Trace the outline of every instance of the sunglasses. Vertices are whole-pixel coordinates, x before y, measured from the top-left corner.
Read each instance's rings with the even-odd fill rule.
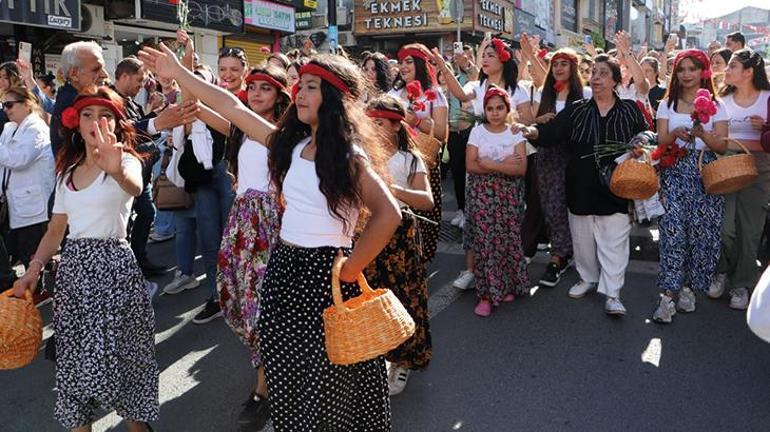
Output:
[[[6,102],[2,102],[2,107],[5,109],[11,109],[15,104],[20,103],[22,102],[20,101],[4,101]]]

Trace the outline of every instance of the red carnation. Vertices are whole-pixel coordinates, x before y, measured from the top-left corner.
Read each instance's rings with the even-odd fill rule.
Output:
[[[262,46],[260,49],[261,52],[265,54],[269,54],[271,53],[271,49],[270,48],[266,46]]]
[[[69,107],[62,112],[61,123],[65,128],[70,129],[74,129],[78,127],[79,123],[79,112],[73,107]]]
[[[417,112],[424,111],[425,111],[426,107],[426,106],[424,103],[420,102],[414,102],[412,105],[412,109]]]
[[[433,102],[431,101],[435,101],[437,97],[436,92],[432,89],[430,89],[424,92],[424,93],[427,100]]]
[[[179,4],[179,0],[169,0],[169,3],[173,5],[177,5]]]
[[[414,100],[418,98],[423,95],[423,90],[420,81],[414,80],[406,85],[406,90],[409,100]]]

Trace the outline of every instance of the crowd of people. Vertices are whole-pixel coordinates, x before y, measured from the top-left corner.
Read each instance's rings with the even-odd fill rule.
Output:
[[[35,77],[29,64],[21,60],[0,65],[2,196],[7,208],[0,245],[0,283],[20,297],[29,289],[39,305],[51,299],[39,280],[46,271],[56,276],[53,291],[54,340],[46,352],[56,363],[56,420],[72,431],[89,431],[98,409],[116,410],[132,431],[150,431],[159,414],[159,373],[155,358],[153,297],[159,287],[145,278],[172,270],[149,260],[147,241],[175,241],[175,278],[161,290],[171,296],[202,285],[192,271],[196,250],[202,254],[209,297],[192,321],[201,325],[221,317],[249,350],[254,386],[237,421],[243,430],[260,430],[270,419],[276,430],[386,431],[391,429],[390,398],[405,390],[411,371],[428,368],[432,356],[427,267],[436,255],[442,216],[442,179],[450,176],[458,208],[450,223],[462,231],[466,267],[453,283],[460,290],[475,289],[478,300],[473,313],[486,318],[505,303],[528,296],[533,285],[555,287],[573,263],[580,278],[567,294],[579,299],[595,289],[606,297],[605,313],[621,317],[627,311],[620,297],[629,260],[631,224],[656,218],[660,228],[659,302],[650,305],[654,322],[671,323],[676,312],[694,312],[699,295],[718,299],[730,287],[730,308],[745,310],[760,270],[756,262],[770,195],[770,159],[760,137],[767,130],[770,87],[765,61],[738,32],[704,50],[679,50],[671,37],[662,51],[634,51],[628,34],[619,31],[607,53],[587,43],[583,55],[567,47],[548,52],[537,39],[522,35],[517,48],[499,38],[485,38],[479,46],[457,46],[450,55],[414,42],[395,53],[364,52],[355,58],[346,54],[270,53],[265,63],[250,66],[243,49],[222,48],[215,69],[200,63],[190,36],[180,29],[175,40],[145,47],[107,73],[99,44],[79,41],[63,49],[61,71],[66,83],[57,88],[51,76]],[[331,364],[326,353],[322,312],[331,305],[331,264],[346,256],[339,275],[344,299],[361,294],[356,280],[361,272],[373,286],[391,288],[415,322],[415,335],[386,355],[348,366]],[[654,143],[667,156],[655,159],[661,190],[649,201],[628,201],[611,193],[607,180],[619,157],[644,157],[642,143]],[[760,177],[748,187],[725,196],[706,193],[698,165],[741,150],[738,141],[752,153]],[[550,256],[543,275],[531,282],[528,265],[542,243],[550,243]],[[716,108],[710,118],[692,120],[696,97],[706,95]],[[26,272],[17,280],[12,266],[21,263]]]

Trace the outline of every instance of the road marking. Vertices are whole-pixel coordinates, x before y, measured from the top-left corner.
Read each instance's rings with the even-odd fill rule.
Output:
[[[641,359],[643,363],[647,363],[651,364],[656,367],[659,367],[660,360],[662,352],[662,342],[660,338],[652,338],[648,344],[648,345],[641,355]]]

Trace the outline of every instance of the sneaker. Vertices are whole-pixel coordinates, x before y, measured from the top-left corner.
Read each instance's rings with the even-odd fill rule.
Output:
[[[459,227],[461,222],[464,220],[464,215],[462,210],[458,210],[455,214],[450,223],[454,226],[458,226]]]
[[[747,288],[735,288],[730,293],[731,297],[729,306],[733,309],[740,310],[747,310],[749,303],[749,293]]]
[[[151,242],[155,243],[159,243],[167,241],[174,238],[176,234],[172,233],[166,234],[162,234],[154,232],[151,232],[148,237]]]
[[[48,290],[36,289],[33,292],[33,302],[36,308],[40,308],[48,304],[52,303],[53,298]]]
[[[707,292],[708,297],[714,299],[718,299],[723,295],[725,288],[727,276],[726,273],[718,273],[714,278]]]
[[[218,301],[213,299],[209,299],[202,310],[193,318],[192,322],[195,324],[204,324],[214,320],[215,319],[223,316],[220,305]]]
[[[153,263],[146,259],[145,259],[138,262],[140,268],[145,276],[157,276],[162,275],[168,271],[167,267]]]
[[[559,283],[560,279],[560,272],[559,265],[553,262],[549,262],[543,275],[540,279],[538,284],[548,287],[555,287]]]
[[[673,300],[670,296],[665,294],[661,294],[660,302],[658,306],[653,315],[653,321],[660,323],[672,323],[672,318],[676,313],[676,308]]]
[[[458,228],[462,230],[463,229],[466,221],[465,217],[463,216],[459,222],[457,226]]]
[[[679,298],[676,304],[676,310],[680,312],[690,313],[695,311],[696,307],[696,298],[694,292],[688,287],[683,287],[679,294]]]
[[[392,396],[400,394],[405,388],[407,384],[410,373],[409,369],[397,366],[392,366],[390,371],[388,383],[389,391],[389,395]]]
[[[241,405],[244,407],[238,418],[238,424],[242,430],[258,431],[265,427],[270,418],[270,412],[269,399],[260,397],[257,393],[252,393],[246,401]]]
[[[609,315],[615,315],[622,316],[626,314],[626,310],[619,298],[608,297],[605,304],[605,313]]]
[[[485,299],[480,299],[479,302],[475,308],[474,311],[475,314],[481,317],[487,317],[491,315],[492,311],[492,305],[490,301]]]
[[[155,282],[146,281],[145,284],[145,288],[147,289],[150,300],[152,300],[154,297],[157,291],[158,291],[159,285]]]
[[[194,277],[190,275],[185,275],[180,272],[182,271],[176,270],[174,279],[163,288],[163,293],[171,295],[176,294],[188,289],[192,289],[196,288],[200,286],[200,282]]]
[[[571,287],[568,293],[569,297],[576,299],[584,296],[590,291],[597,289],[598,283],[585,282],[581,280],[577,283]]]
[[[550,245],[547,243],[538,243],[537,248],[538,251],[546,251],[548,250]]]
[[[472,284],[474,280],[474,275],[472,271],[467,270],[463,270],[453,283],[454,287],[460,290],[466,290],[470,289]]]

